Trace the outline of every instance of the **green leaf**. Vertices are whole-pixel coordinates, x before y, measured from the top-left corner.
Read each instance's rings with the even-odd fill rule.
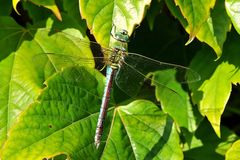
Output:
[[[22,1],[21,3],[24,9],[25,10],[26,10],[28,15],[31,20],[31,23],[36,24],[34,23],[39,23],[41,21],[45,20],[50,17],[52,16],[52,14],[49,10],[45,9],[42,7],[34,4],[29,1]]]
[[[55,5],[55,0],[43,0],[45,1],[39,0],[30,0],[31,2],[39,6],[42,6],[46,8],[51,10],[60,21],[62,20],[61,14],[56,4]]]
[[[50,74],[49,66],[53,66],[57,63],[60,70],[63,66],[56,61],[49,61],[49,57],[46,55],[44,56],[44,53],[49,52],[53,53],[55,52],[60,53],[63,55],[77,55],[81,57],[91,58],[92,56],[91,50],[87,47],[80,49],[79,40],[62,33],[51,33],[49,30],[53,24],[57,27],[57,22],[50,19],[46,22],[48,26],[48,29],[44,28],[37,28],[36,26],[32,26],[27,29],[23,29],[11,24],[12,20],[0,30],[1,34],[7,33],[7,37],[3,37],[2,41],[5,45],[0,45],[2,51],[6,50],[12,54],[0,62],[0,70],[3,76],[1,76],[0,91],[1,104],[0,108],[1,112],[1,124],[0,147],[6,139],[8,130],[10,129],[15,122],[19,114],[27,108],[37,97],[41,91],[44,81],[53,73],[57,70],[50,70],[53,72]],[[81,34],[78,30],[69,28],[64,32],[66,32],[81,36]],[[94,68],[94,63],[84,63],[80,65],[84,65]],[[74,27],[74,24],[69,21],[65,21]],[[41,52],[42,56],[38,59],[36,55],[39,55]],[[14,43],[10,43],[12,39]]]
[[[178,5],[184,17],[186,18],[187,22],[188,22],[190,35],[189,40],[187,43],[190,43],[194,38],[197,34],[205,21],[209,18],[210,14],[210,9],[214,7],[215,3],[215,0],[203,0],[205,1],[197,0],[190,0],[186,1],[182,0],[175,0],[176,5]]]
[[[103,1],[87,0],[80,0],[80,4],[79,2],[81,14],[84,19],[86,19],[88,27],[91,31],[91,32],[95,37],[97,41],[98,42],[102,45],[106,47],[109,46],[110,40],[110,33],[112,26],[113,25],[117,26],[118,29],[123,29],[127,30],[130,36],[134,29],[134,26],[140,24],[143,18],[145,10],[146,7],[150,4],[151,0],[138,1],[124,0],[107,0]]]
[[[153,0],[151,4],[149,9],[148,10],[146,17],[147,18],[150,30],[153,30],[155,20],[156,16],[160,14],[163,4],[161,0]]]
[[[154,158],[177,159],[183,159],[183,154],[179,142],[179,137],[174,124],[170,117],[162,113],[158,107],[149,101],[140,100],[132,102],[128,105],[115,108],[114,113],[108,111],[108,116],[112,117],[112,122],[108,137],[105,136],[108,132],[110,123],[105,123],[103,141],[107,138],[105,147],[103,151],[95,149],[94,138],[95,131],[99,108],[104,87],[105,78],[98,71],[82,67],[71,67],[65,69],[48,79],[46,83],[47,87],[42,92],[38,100],[29,107],[20,117],[18,123],[10,130],[9,138],[5,144],[1,154],[2,160],[21,159],[33,159],[40,160],[64,153],[73,159],[79,159],[83,157],[88,157],[92,159],[98,159],[101,152],[101,159],[108,159],[117,156],[121,159],[131,158],[138,159],[150,159]]]
[[[162,113],[158,107],[151,102],[143,100],[137,100],[125,106],[121,106],[116,108],[114,112],[114,116],[112,121],[112,125],[110,131],[101,159],[167,159],[182,159],[183,155],[179,143],[179,139],[177,131],[175,126],[172,120],[166,115]]]
[[[222,135],[221,139],[215,135],[214,136],[214,132],[209,123],[208,123],[206,119],[199,127],[196,131],[194,136],[193,137],[191,142],[187,144],[184,144],[184,159],[189,160],[197,160],[201,159],[208,160],[223,160],[225,155],[227,151],[235,140],[238,139],[237,135],[232,132],[228,129],[224,127],[221,128]]]
[[[22,39],[26,38],[23,33],[24,29],[16,24],[13,19],[6,17],[1,17],[0,19],[1,25],[0,34],[1,39],[0,46],[2,53],[4,57],[0,57],[5,59],[0,61],[1,82],[0,85],[0,108],[1,114],[0,119],[1,123],[0,128],[1,133],[0,136],[0,149],[7,137],[7,133],[12,124],[13,119],[16,119],[16,116],[25,105],[25,104],[30,102],[32,97],[30,93],[32,91],[27,90],[28,84],[26,83],[31,83],[31,81],[25,82],[26,89],[22,88],[20,84],[16,81],[21,77],[17,77],[20,75],[24,76],[21,69],[17,67],[20,66],[19,62],[21,61],[16,60],[14,51],[18,50],[19,45],[22,41]],[[34,86],[32,92],[37,92],[37,90]],[[24,61],[20,62],[24,64]],[[22,77],[23,79],[26,77]]]
[[[13,9],[14,9],[16,13],[20,15],[18,11],[17,10],[17,4],[21,1],[19,0],[12,0]]]
[[[153,78],[153,85],[156,86],[156,97],[158,101],[160,101],[163,111],[169,114],[177,123],[180,127],[182,127],[186,128],[191,132],[195,131],[200,121],[200,115],[196,112],[192,106],[188,92],[187,92],[182,88],[181,84],[177,82],[176,78],[176,71],[174,70],[168,69],[170,70],[159,71],[155,72]],[[155,82],[159,82],[160,83],[155,83]],[[162,85],[159,84],[164,84]]]
[[[67,13],[69,15],[72,17],[74,17],[75,20],[80,21],[82,20],[80,13],[79,6],[79,0],[72,0],[70,4],[69,1],[63,1],[63,7],[64,9]]]
[[[221,57],[223,45],[227,37],[227,32],[230,31],[231,25],[231,23],[229,18],[227,15],[224,4],[224,0],[218,0],[214,8],[211,13],[211,18],[210,16],[206,22],[205,22],[197,35],[197,38],[201,41],[205,42],[214,49],[219,59]]]
[[[103,91],[105,78],[101,74],[101,73],[95,70],[82,67],[71,67],[63,70],[63,72],[58,73],[51,77],[46,83],[47,87],[42,92],[37,101],[30,106],[21,116],[16,124],[10,132],[10,136],[5,145],[1,154],[2,159],[12,160],[13,159],[29,159],[40,160],[64,153],[71,157],[73,159],[80,159],[83,157],[87,157],[91,159],[96,159],[100,152],[95,148],[94,139],[95,130],[99,107],[101,103],[101,98]],[[107,130],[107,125],[104,126]]]
[[[10,54],[18,49],[19,45],[22,41],[21,39],[23,35],[24,37],[23,31],[24,33],[24,28],[18,25],[12,18],[5,16],[1,16],[0,19],[0,50],[1,48],[0,60],[4,59],[6,57]]]
[[[239,1],[237,0],[226,0],[225,3],[225,5],[227,13],[231,19],[232,22],[234,26],[238,33],[239,35],[240,33],[240,16],[239,5]]]
[[[194,91],[193,94],[194,103],[197,104],[202,115],[207,117],[215,131],[220,138],[220,127],[221,115],[222,115],[229,98],[232,88],[231,84],[236,84],[240,82],[240,75],[239,68],[240,64],[238,60],[240,58],[239,55],[240,49],[239,45],[240,41],[239,38],[232,34],[228,40],[225,44],[223,52],[223,56],[217,61],[214,61],[215,58],[212,56],[213,54],[209,48],[203,48],[194,59],[191,66],[195,70],[201,75],[202,80],[199,82],[194,84],[190,84],[192,90]],[[201,62],[201,64],[198,63]]]
[[[60,21],[62,20],[61,14],[58,8],[55,3],[55,0],[43,0],[45,1],[39,0],[29,0],[33,3],[39,6],[42,6],[51,10]],[[17,10],[17,4],[21,1],[19,0],[12,0],[12,4],[14,9],[16,12],[16,13],[20,15],[20,14]]]
[[[239,140],[237,141],[236,141],[228,151],[226,154],[226,160],[239,160],[240,158],[240,154],[239,156],[240,150],[240,140]]]
[[[210,15],[203,23],[196,36],[199,40],[206,43],[213,48],[216,53],[218,58],[221,56],[222,52],[222,48],[224,43],[226,39],[227,33],[230,29],[231,24],[230,20],[227,15],[226,10],[225,12],[224,1],[222,0],[218,0],[220,1],[217,1]],[[173,1],[166,1],[168,7],[174,16],[176,16],[180,21],[184,27],[187,32],[190,33],[190,27],[182,16],[179,10],[172,2]]]
[[[11,89],[9,83],[11,80],[11,75],[12,65],[14,58],[14,56],[8,56],[10,57],[0,63],[0,68],[1,76],[5,78],[1,78],[0,89],[0,109],[1,113],[0,120],[0,149],[2,146],[4,141],[6,140],[7,136],[7,132],[9,127],[8,124],[9,123],[8,121],[7,110],[9,106],[11,103],[11,94],[9,94],[9,90]],[[25,100],[23,99],[22,99],[23,101]]]
[[[10,15],[10,14],[12,10],[12,5],[11,1],[0,0],[0,16],[6,16]]]

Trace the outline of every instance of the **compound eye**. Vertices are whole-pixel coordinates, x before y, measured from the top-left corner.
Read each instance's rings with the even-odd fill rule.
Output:
[[[126,30],[122,30],[121,33],[123,35],[128,35],[128,31]]]

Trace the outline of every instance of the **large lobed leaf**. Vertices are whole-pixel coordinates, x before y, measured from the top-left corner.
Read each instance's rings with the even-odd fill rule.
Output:
[[[143,100],[137,100],[125,106],[120,106],[115,109],[111,127],[104,151],[103,151],[101,159],[167,159],[182,159],[183,155],[179,143],[179,137],[172,119],[168,116],[162,113],[156,105],[151,102]]]
[[[202,79],[199,83],[191,84],[191,88],[194,92],[193,93],[193,97],[195,104],[197,104],[202,115],[207,117],[215,131],[218,136],[220,136],[220,125],[221,117],[228,101],[232,88],[231,84],[236,84],[240,82],[240,75],[239,68],[240,64],[238,60],[239,60],[239,53],[240,49],[239,44],[240,43],[239,38],[234,36],[232,33],[229,38],[224,47],[223,56],[219,60],[214,62],[213,54],[209,48],[203,48],[194,59],[192,62],[192,67],[201,75]]]
[[[39,0],[31,0],[29,1],[39,6],[42,6],[51,10],[59,20],[62,20],[62,18],[59,10],[55,3],[55,0],[43,0],[45,1]],[[12,0],[12,4],[15,11],[19,14],[20,14],[17,9],[17,4],[21,1],[19,0]]]
[[[184,159],[189,160],[197,160],[201,159],[208,160],[224,160],[224,157],[229,148],[231,148],[232,143],[238,139],[237,135],[225,127],[221,127],[221,131],[222,135],[221,138],[217,137],[218,136],[214,134],[214,131],[211,126],[207,120],[204,120],[198,128],[195,133],[192,137],[189,135],[187,136],[188,140],[187,141],[184,145]]]
[[[112,117],[112,122],[104,150],[96,150],[94,143],[94,136],[97,118],[97,113],[101,102],[100,98],[102,94],[104,85],[104,78],[100,73],[95,70],[89,69],[82,67],[78,68],[74,67],[70,67],[55,75],[46,82],[47,86],[43,91],[37,101],[28,108],[22,115],[17,123],[10,132],[10,137],[7,141],[1,154],[2,159],[32,159],[39,160],[64,153],[73,159],[81,159],[84,157],[91,159],[98,159],[99,155],[103,159],[113,159],[117,158],[124,159],[150,159],[154,158],[161,159],[182,159],[183,155],[179,143],[179,137],[174,124],[170,117],[162,113],[156,105],[148,101],[142,100],[135,101],[125,106],[119,106],[115,109],[113,114],[109,111],[108,116]],[[107,133],[109,125],[105,125],[105,134]]]
[[[44,158],[48,158],[59,154],[64,153],[75,159],[79,159],[81,157],[88,157],[94,159],[98,157],[99,152],[95,149],[94,140],[94,136],[97,118],[97,112],[101,102],[101,98],[103,91],[105,78],[98,72],[96,70],[83,68],[70,67],[52,77],[46,82],[47,87],[42,92],[37,101],[30,106],[21,116],[18,122],[10,132],[9,138],[3,148],[1,155],[2,159],[30,159],[41,160]]]
[[[60,75],[56,75],[48,81],[48,88],[43,91],[40,97],[40,103],[33,104],[20,118],[20,120],[12,130],[10,139],[8,140],[2,153],[8,159],[8,155],[14,155],[11,146],[16,138],[19,146],[15,146],[23,156],[17,158],[24,158],[29,150],[33,151],[29,156],[40,158],[49,157],[63,153],[67,154],[71,157],[77,159],[90,153],[95,158],[101,154],[94,149],[92,143],[93,131],[95,128],[96,116],[91,117],[87,117],[89,113],[88,107],[81,110],[70,110],[70,117],[77,118],[76,123],[66,120],[59,122],[51,118],[53,112],[58,111],[59,107],[63,110],[71,106],[65,94],[69,91],[68,85],[61,87],[58,82],[68,82],[69,78],[63,79]],[[155,105],[145,101],[137,101],[125,106],[117,107],[114,113],[112,126],[106,143],[106,147],[102,153],[102,158],[109,159],[110,156],[117,155],[128,158],[130,157],[134,159],[153,158],[182,159],[182,154],[178,145],[179,139],[171,120],[161,113]],[[49,40],[46,31],[42,32],[38,32],[31,34],[26,34],[28,41],[20,41],[14,45],[16,52],[0,63],[4,74],[3,84],[0,88],[2,94],[0,103],[3,103],[2,113],[7,116],[3,116],[3,135],[0,140],[4,142],[6,138],[7,132],[17,116],[13,117],[9,122],[7,112],[12,106],[13,111],[9,112],[17,115],[24,110],[23,106],[27,107],[36,97],[39,94],[42,87],[42,82],[48,77],[41,68],[37,70],[31,69],[31,72],[20,73],[33,64],[29,63],[33,56],[39,51],[50,52],[62,52],[64,49],[58,46],[68,46],[65,40],[59,40],[67,38],[60,34],[54,38]],[[197,71],[202,74],[203,80],[197,85],[192,84],[196,104],[200,105],[200,111],[202,115],[207,116],[217,134],[220,135],[220,118],[230,94],[231,88],[231,83],[239,83],[239,76],[237,69],[239,65],[233,58],[239,59],[236,53],[240,50],[237,45],[237,41],[224,49],[223,56],[217,63],[211,64],[214,58],[210,56],[210,52],[208,49],[202,50],[201,54],[193,64]],[[94,9],[91,4],[91,9],[87,8],[88,4],[92,1],[81,1],[81,10],[86,19],[88,24],[96,38],[102,45],[109,46],[110,31],[113,23],[122,29],[125,28],[131,33],[135,24],[139,24],[144,13],[144,9],[150,2],[140,3],[130,3],[136,8],[135,17],[131,18],[127,12],[119,12],[127,10],[133,12],[132,6],[125,2],[109,1],[109,6],[102,2],[94,2]],[[204,41],[210,45],[220,58],[223,44],[226,38],[226,34],[229,29],[230,23],[229,19],[226,15],[223,1],[217,1],[216,6],[209,16],[210,8],[214,7],[209,1],[205,5],[208,7],[198,8],[194,8],[193,1],[188,1],[195,11],[202,16],[201,21],[195,21],[200,17],[195,17],[189,13],[186,18],[189,26],[180,14],[177,16],[193,38],[195,32],[198,39]],[[182,98],[182,103],[175,104],[168,99],[176,100],[180,100],[173,96],[167,96],[157,91],[164,91],[164,88],[156,88],[157,98],[162,100],[163,109],[171,115],[178,123],[181,127],[185,127],[192,131],[196,129],[197,122],[194,117],[189,100],[189,96],[179,85],[174,84]],[[62,133],[67,133],[67,139],[72,127],[82,133],[69,138],[80,139],[84,147],[83,152],[79,153],[78,142],[64,145],[60,145],[59,140],[66,139]],[[36,132],[39,137],[24,137],[22,142],[18,136],[19,130],[15,129],[29,126],[37,127]],[[38,125],[39,117],[31,116],[35,113],[47,113],[52,110],[50,118],[43,124]],[[57,99],[62,92],[63,99],[59,100],[64,102],[55,105],[54,101],[45,105],[44,101],[51,96]],[[86,116],[89,124],[93,127],[85,126],[91,135],[84,136],[84,140],[80,135],[85,135],[82,130],[85,122],[81,116]],[[85,70],[68,69],[62,73],[70,72],[79,74],[84,73],[87,75],[93,71]],[[184,4],[184,2],[176,1],[180,7],[184,16],[189,10],[189,6]],[[174,152],[173,157],[168,157],[173,146],[177,146],[176,152]],[[44,43],[48,41],[52,42],[50,44],[57,42],[56,48]],[[23,104],[19,103],[19,99],[17,99],[19,94],[22,94]],[[153,123],[156,121],[166,128],[160,130],[158,124]],[[26,87],[30,89],[26,92],[18,89]],[[154,118],[151,113],[158,115],[159,120]],[[144,134],[142,128],[146,128],[148,134]],[[174,108],[179,107],[180,112],[175,112]],[[70,50],[70,54],[74,54],[76,49]],[[127,18],[124,20],[120,18],[124,14]],[[28,124],[29,118],[36,118]],[[72,99],[77,94],[69,94]],[[60,112],[56,112],[58,116],[63,116]],[[91,141],[91,145],[87,145],[87,140]],[[52,131],[51,129],[60,129],[59,133],[57,130]],[[202,15],[202,9],[207,11]],[[200,66],[196,63],[200,61],[202,63]],[[56,89],[61,92],[51,92]],[[136,135],[136,130],[142,134]],[[20,147],[25,145],[30,147],[24,148]],[[173,12],[177,13],[177,9],[173,9]],[[233,44],[234,51],[230,50]],[[12,100],[17,103],[10,104]],[[37,40],[33,38],[32,35],[36,36]],[[37,145],[37,150],[32,148]],[[106,21],[101,17],[107,17]],[[7,96],[14,98],[10,100]],[[37,142],[32,145],[28,143]],[[125,4],[127,7],[120,7]],[[191,119],[184,119],[188,116]],[[42,133],[42,126],[45,130]],[[231,53],[227,57],[226,53]],[[5,70],[6,66],[10,70]],[[79,96],[84,96],[80,92]],[[47,138],[42,138],[48,134]],[[146,136],[152,137],[144,139]],[[62,101],[66,98],[67,102]],[[64,124],[68,127],[63,128]],[[166,141],[167,146],[163,145]],[[171,106],[167,109],[165,106]],[[148,122],[143,124],[139,122]],[[45,106],[49,105],[50,109]],[[207,19],[205,15],[209,15]],[[204,54],[208,52],[208,56]],[[76,89],[72,92],[76,93]],[[99,99],[95,101],[99,103]],[[80,103],[76,99],[76,103]],[[148,111],[144,110],[148,107]]]
[[[240,140],[239,140],[234,143],[233,144],[231,148],[230,148],[226,154],[226,160],[236,160],[240,159],[240,154],[239,156],[240,148]]]
[[[170,70],[159,71],[155,72],[153,78],[153,85],[157,87],[156,88],[155,92],[157,100],[160,101],[163,111],[171,115],[177,124],[181,127],[185,127],[188,131],[193,132],[196,130],[199,124],[200,120],[200,116],[195,110],[191,103],[190,97],[187,91],[185,91],[181,84],[176,80],[177,74],[175,70],[168,69]],[[159,85],[162,84],[164,85]]]
[[[20,43],[21,45],[22,39],[26,39],[25,33],[24,35],[25,31],[24,28],[18,25],[12,18],[5,16],[1,16],[0,19],[0,26],[1,24],[0,33],[0,46],[1,50],[0,59],[1,60],[8,56],[12,52],[16,51],[19,47]]]
[[[240,33],[240,17],[239,4],[240,2],[237,0],[226,0],[225,3],[225,5],[227,13],[231,19],[231,20],[233,24],[233,25],[237,31],[239,35]]]
[[[210,9],[214,7],[215,3],[215,0],[186,0],[188,1],[182,0],[175,0],[176,5],[178,5],[183,15],[187,21],[188,22],[190,35],[189,41],[190,43],[197,34],[205,21],[209,18],[210,14]]]
[[[45,66],[52,64],[47,64],[49,57],[46,55],[44,59],[35,60],[38,54],[42,54],[48,52],[55,52],[70,55],[79,55],[87,58],[92,57],[90,49],[86,47],[83,49],[79,49],[78,41],[75,41],[64,34],[58,33],[50,33],[49,30],[53,24],[58,25],[51,19],[47,20],[48,29],[44,28],[39,29],[35,26],[31,26],[27,29],[24,29],[15,24],[13,20],[6,18],[2,18],[2,22],[6,24],[0,29],[0,33],[2,36],[2,41],[4,45],[0,45],[1,49],[6,55],[11,54],[0,62],[1,80],[0,87],[1,119],[0,117],[1,125],[0,145],[1,147],[7,137],[7,132],[15,122],[19,114],[27,108],[36,98],[39,94],[43,86],[43,82],[53,73],[57,70],[52,69],[50,74],[50,68]],[[74,29],[75,30],[67,29],[73,34],[77,34],[81,36],[80,32]],[[94,63],[90,63],[85,66],[94,67]],[[69,24],[74,26],[73,22],[67,21]]]
[[[84,19],[86,19],[88,27],[91,31],[91,32],[99,43],[104,46],[109,46],[110,42],[110,32],[113,25],[117,26],[118,29],[124,29],[128,31],[130,36],[133,31],[134,27],[134,26],[140,24],[143,18],[146,6],[150,4],[151,0],[136,1],[126,0],[106,0],[102,1],[88,0],[80,0],[79,6],[80,8],[81,14]]]
[[[202,22],[201,26],[196,34],[196,37],[201,41],[206,43],[213,48],[218,58],[221,56],[222,52],[223,45],[226,39],[227,33],[230,30],[231,24],[230,20],[226,12],[224,4],[224,0],[217,0],[215,6],[208,17]],[[172,1],[166,1],[166,3],[168,7],[174,16],[179,19],[179,20],[187,32],[191,34],[191,30],[189,22],[186,21],[179,10]]]

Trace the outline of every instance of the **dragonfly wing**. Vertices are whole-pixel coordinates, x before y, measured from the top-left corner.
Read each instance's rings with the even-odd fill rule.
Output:
[[[117,73],[115,78],[117,86],[122,90],[129,95],[133,97],[137,95],[141,88],[141,86],[145,80],[151,80],[153,86],[155,86],[155,95],[157,100],[160,101],[163,111],[167,113],[182,127],[184,127],[193,132],[196,128],[196,122],[194,118],[194,112],[191,104],[189,100],[190,98],[188,92],[185,91],[181,83],[188,83],[196,81],[200,79],[200,77],[197,73],[190,69],[185,67],[172,64],[164,63],[139,55],[135,54],[130,54],[124,58],[123,64]]]
[[[139,92],[144,81],[144,79],[145,77],[131,66],[126,63],[124,63],[121,67],[116,74],[115,81],[115,82],[119,88],[123,91],[128,95],[132,97],[135,97]]]
[[[118,87],[128,95],[132,97],[135,97],[140,92],[141,88],[146,80],[150,80],[154,82],[152,84],[159,88],[160,88],[161,91],[170,95],[179,96],[177,92],[172,88],[168,87],[168,82],[172,81],[172,80],[171,76],[167,77],[166,78],[166,74],[163,73],[162,76],[159,74],[156,76],[151,77],[146,74],[142,73],[142,72],[135,68],[137,66],[133,66],[129,64],[124,61],[123,64],[117,73],[115,79],[115,81]],[[159,78],[157,77],[160,75],[161,77],[161,79],[164,79],[162,81],[158,81]],[[169,95],[168,97],[168,99],[172,99]]]
[[[94,67],[94,61],[88,59],[93,59],[93,57],[102,57],[107,58],[110,53],[112,52],[112,48],[107,48],[101,47],[98,43],[90,41],[86,36],[83,36],[79,30],[72,28],[67,28],[61,29],[61,26],[57,26],[53,28],[32,28],[27,31],[32,37],[39,49],[37,50],[33,50],[33,55],[37,55],[33,57],[33,61],[35,65],[38,69],[41,67],[45,67],[49,69],[51,76],[51,72],[58,71],[65,67],[75,65],[77,64],[83,66]],[[103,58],[95,58],[95,64],[98,66],[96,67],[102,69],[102,62]],[[38,53],[46,53],[46,55],[40,54]]]
[[[118,86],[122,90],[129,95],[134,97],[140,90],[143,83],[146,79],[150,79],[160,86],[165,86],[171,81],[176,81],[180,83],[189,83],[198,81],[200,78],[199,74],[192,70],[192,69],[182,66],[163,62],[157,61],[153,59],[133,53],[129,53],[124,59],[123,64],[118,71],[115,79]],[[173,77],[171,72],[171,74],[164,74],[164,81],[155,81],[151,79],[150,74],[157,71],[165,71],[163,72],[169,71],[174,72],[174,76]]]
[[[107,57],[109,52],[113,52],[111,48],[104,47],[97,43],[98,42],[89,41],[89,39],[85,36],[83,37],[79,30],[72,28],[68,28],[63,30],[56,28],[41,28],[37,30],[39,36],[40,34],[41,36],[41,44],[39,45],[42,45],[46,48],[43,48],[47,50],[51,49],[52,50],[56,46],[61,46],[60,50],[50,51],[45,51],[47,52],[56,53],[54,52],[61,53],[65,52],[65,48],[68,53],[71,52],[71,54],[75,55],[79,55],[79,52],[86,52],[86,49],[90,49],[90,50],[94,55],[94,56],[98,57],[102,56]],[[44,41],[43,38],[47,38],[47,41]],[[49,44],[56,44],[53,46],[54,45],[49,46]]]
[[[158,61],[141,55],[133,53],[129,53],[128,56],[125,57],[124,62],[135,68],[144,75],[146,75],[150,73],[151,72],[167,70],[174,70],[175,72],[175,80],[180,83],[190,83],[195,82],[200,80],[200,76],[198,73],[191,69],[190,68],[179,65],[163,62]]]
[[[77,57],[64,54],[50,53],[45,53],[41,54],[38,54],[33,57],[33,63],[35,67],[35,68],[38,72],[43,78],[45,80],[53,74],[57,72],[59,72],[63,69],[67,67],[78,66],[84,66],[92,68],[94,68],[95,64],[96,63],[99,67],[100,65],[103,66],[104,64],[105,58],[103,57],[101,57],[87,58],[83,56],[81,57],[79,56]],[[69,77],[71,76],[70,74]]]

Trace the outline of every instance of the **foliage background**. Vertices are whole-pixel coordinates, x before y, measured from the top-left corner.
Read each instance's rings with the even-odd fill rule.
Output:
[[[41,1],[36,0],[19,2],[18,0],[6,1],[1,0],[0,19],[0,71],[1,75],[0,92],[0,129],[1,159],[39,159],[48,158],[63,159],[67,157],[73,159],[135,159],[218,159],[239,159],[240,144],[238,140],[239,128],[239,88],[238,84],[240,79],[239,66],[240,41],[239,2],[231,0],[207,0],[203,3],[197,0],[183,1],[179,0],[163,1],[154,0],[136,1],[120,1],[116,0],[100,1],[87,0],[73,1],[59,1],[55,2],[51,0]],[[157,60],[188,66],[198,72],[202,78],[199,82],[189,84],[189,91],[172,81],[168,87],[177,91],[185,101],[181,104],[176,97],[164,94],[164,88],[155,87],[155,95],[150,94],[147,90],[135,100],[123,96],[121,91],[114,87],[113,101],[117,101],[118,106],[111,103],[104,133],[103,142],[99,150],[94,147],[93,140],[99,107],[104,84],[104,76],[94,69],[94,65],[87,63],[78,68],[74,65],[79,60],[73,59],[74,63],[64,64],[64,60],[54,59],[51,65],[46,57],[38,62],[32,61],[35,55],[48,52],[62,53],[73,56],[92,57],[90,49],[77,47],[78,41],[75,37],[70,38],[63,34],[49,32],[48,28],[56,28],[63,32],[68,29],[67,33],[77,35],[81,38],[95,40],[103,46],[112,46],[112,41],[109,32],[113,23],[120,28],[124,28],[132,35],[129,45],[129,51],[139,53]],[[161,109],[151,102],[158,103],[161,101]],[[154,78],[158,80],[160,73],[155,73]],[[51,66],[59,68],[50,70]],[[80,74],[81,81],[77,80]]]

